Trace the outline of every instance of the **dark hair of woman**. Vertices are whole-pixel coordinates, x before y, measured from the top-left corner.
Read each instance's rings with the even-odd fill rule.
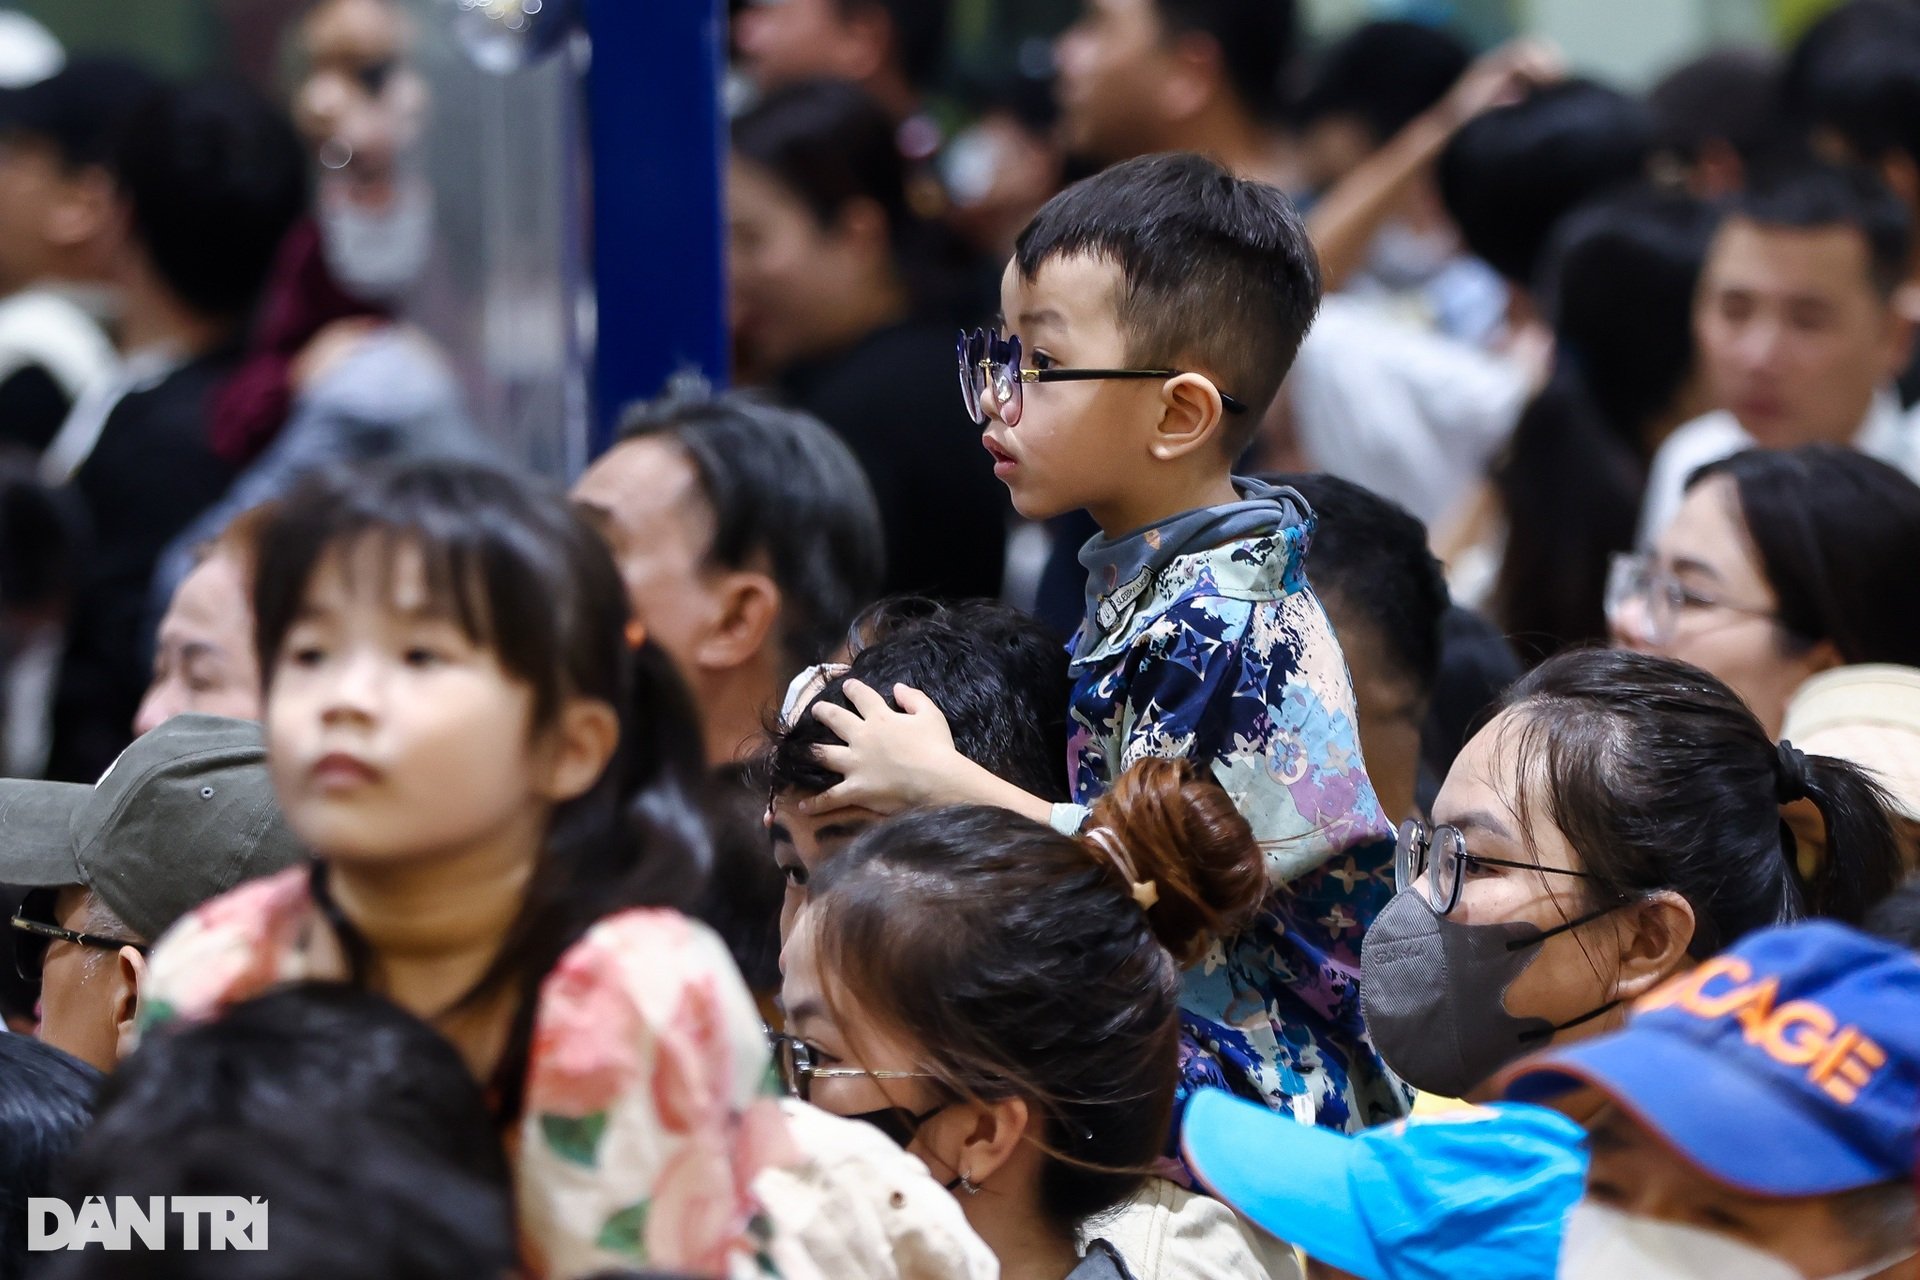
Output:
[[[863,199],[875,205],[885,217],[895,265],[917,312],[965,318],[962,313],[975,302],[958,245],[916,208],[910,193],[909,171],[897,141],[897,125],[870,95],[849,81],[815,80],[795,83],[773,91],[734,120],[730,137],[735,154],[767,171],[805,206],[821,228],[835,227],[850,204]]]
[[[1165,1140],[1176,1082],[1181,972],[1216,936],[1234,931],[1254,912],[1265,891],[1264,861],[1252,833],[1223,790],[1187,762],[1152,759],[1135,764],[1095,806],[1088,832],[1074,838],[997,808],[963,807],[909,814],[869,829],[816,873],[811,907],[821,966],[839,995],[924,1048],[923,1069],[959,1098],[982,1101],[1021,1097],[1041,1119],[1036,1141],[1051,1158],[1041,1179],[1043,1209],[1056,1224],[1070,1225],[1120,1202],[1138,1186]]]
[[[1517,713],[1515,752],[1521,762],[1520,822],[1531,828],[1534,805],[1569,841],[1589,878],[1579,881],[1595,906],[1663,891],[1675,892],[1690,904],[1697,922],[1688,954],[1704,959],[1754,930],[1812,915],[1856,923],[1900,881],[1901,862],[1885,796],[1856,765],[1774,744],[1745,704],[1719,680],[1683,662],[1627,651],[1594,649],[1561,654],[1528,674],[1510,691],[1498,709]],[[1818,809],[1826,828],[1826,851],[1808,874],[1801,870],[1798,843],[1782,817],[1783,807],[1805,798]]]
[[[594,787],[557,807],[522,905],[488,970],[447,1012],[468,1010],[506,992],[517,1001],[506,1049],[492,1083],[497,1115],[504,1125],[519,1112],[539,983],[562,955],[599,918],[637,905],[687,906],[700,891],[711,859],[710,840],[690,796],[700,777],[700,735],[688,694],[665,656],[650,643],[629,647],[627,597],[607,545],[558,490],[479,465],[435,461],[321,477],[289,497],[261,539],[254,599],[258,648],[269,691],[277,658],[316,571],[332,555],[351,566],[351,551],[371,541],[389,567],[408,549],[421,555],[430,607],[450,618],[533,692],[533,731],[548,728],[568,698],[600,699],[620,716],[620,746]],[[315,899],[338,934],[355,984],[377,986],[377,957],[330,899],[323,861],[314,863]]]
[[[1661,427],[1678,426],[1675,413],[1694,368],[1692,299],[1716,219],[1707,204],[1683,195],[1637,192],[1596,201],[1570,215],[1554,239],[1541,291],[1556,345],[1552,375],[1525,408],[1492,478],[1508,520],[1508,542],[1490,607],[1524,658],[1607,636],[1603,602],[1610,557],[1632,548],[1648,469]]]
[[[1777,618],[1790,643],[1831,642],[1842,662],[1920,665],[1920,597],[1912,589],[1913,568],[1920,563],[1920,487],[1895,467],[1852,449],[1831,445],[1811,445],[1784,451],[1751,450],[1704,467],[1689,480],[1689,487],[1719,475],[1733,481],[1745,527],[1767,580],[1778,600]]]

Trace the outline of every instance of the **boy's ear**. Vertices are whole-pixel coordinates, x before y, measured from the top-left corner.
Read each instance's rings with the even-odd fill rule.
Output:
[[[1150,452],[1157,460],[1170,461],[1187,456],[1198,450],[1216,444],[1222,432],[1225,409],[1219,390],[1209,378],[1196,373],[1182,373],[1166,381],[1161,390],[1164,411],[1149,445]]]

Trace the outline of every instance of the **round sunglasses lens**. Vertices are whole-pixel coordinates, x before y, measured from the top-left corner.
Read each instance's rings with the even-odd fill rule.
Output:
[[[986,416],[981,404],[981,388],[978,364],[968,360],[969,353],[964,344],[959,353],[959,381],[965,407],[970,418],[976,425],[984,425]]]

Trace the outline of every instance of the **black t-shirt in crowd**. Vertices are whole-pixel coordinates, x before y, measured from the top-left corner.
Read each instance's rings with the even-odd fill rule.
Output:
[[[792,370],[782,384],[790,402],[820,418],[841,435],[862,463],[876,494],[886,531],[887,590],[954,598],[1000,595],[1010,503],[1004,486],[995,478],[977,426],[963,407],[955,369],[954,328],[926,321],[909,321],[876,330],[841,354]]]
[[[56,685],[49,778],[93,783],[131,739],[131,723],[150,677],[146,630],[148,584],[161,551],[203,510],[219,498],[233,478],[233,469],[213,453],[207,434],[209,396],[237,367],[238,349],[223,349],[188,362],[153,386],[128,393],[111,410],[93,450],[73,478],[72,487],[83,505],[87,528],[68,624],[66,650]]]

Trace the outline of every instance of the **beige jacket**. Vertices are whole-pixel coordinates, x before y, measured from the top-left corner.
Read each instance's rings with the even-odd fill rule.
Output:
[[[1127,1205],[1084,1224],[1084,1237],[1105,1239],[1117,1249],[1137,1280],[1298,1280],[1302,1275],[1293,1249],[1246,1223],[1220,1202],[1182,1188],[1166,1179],[1154,1178]]]

